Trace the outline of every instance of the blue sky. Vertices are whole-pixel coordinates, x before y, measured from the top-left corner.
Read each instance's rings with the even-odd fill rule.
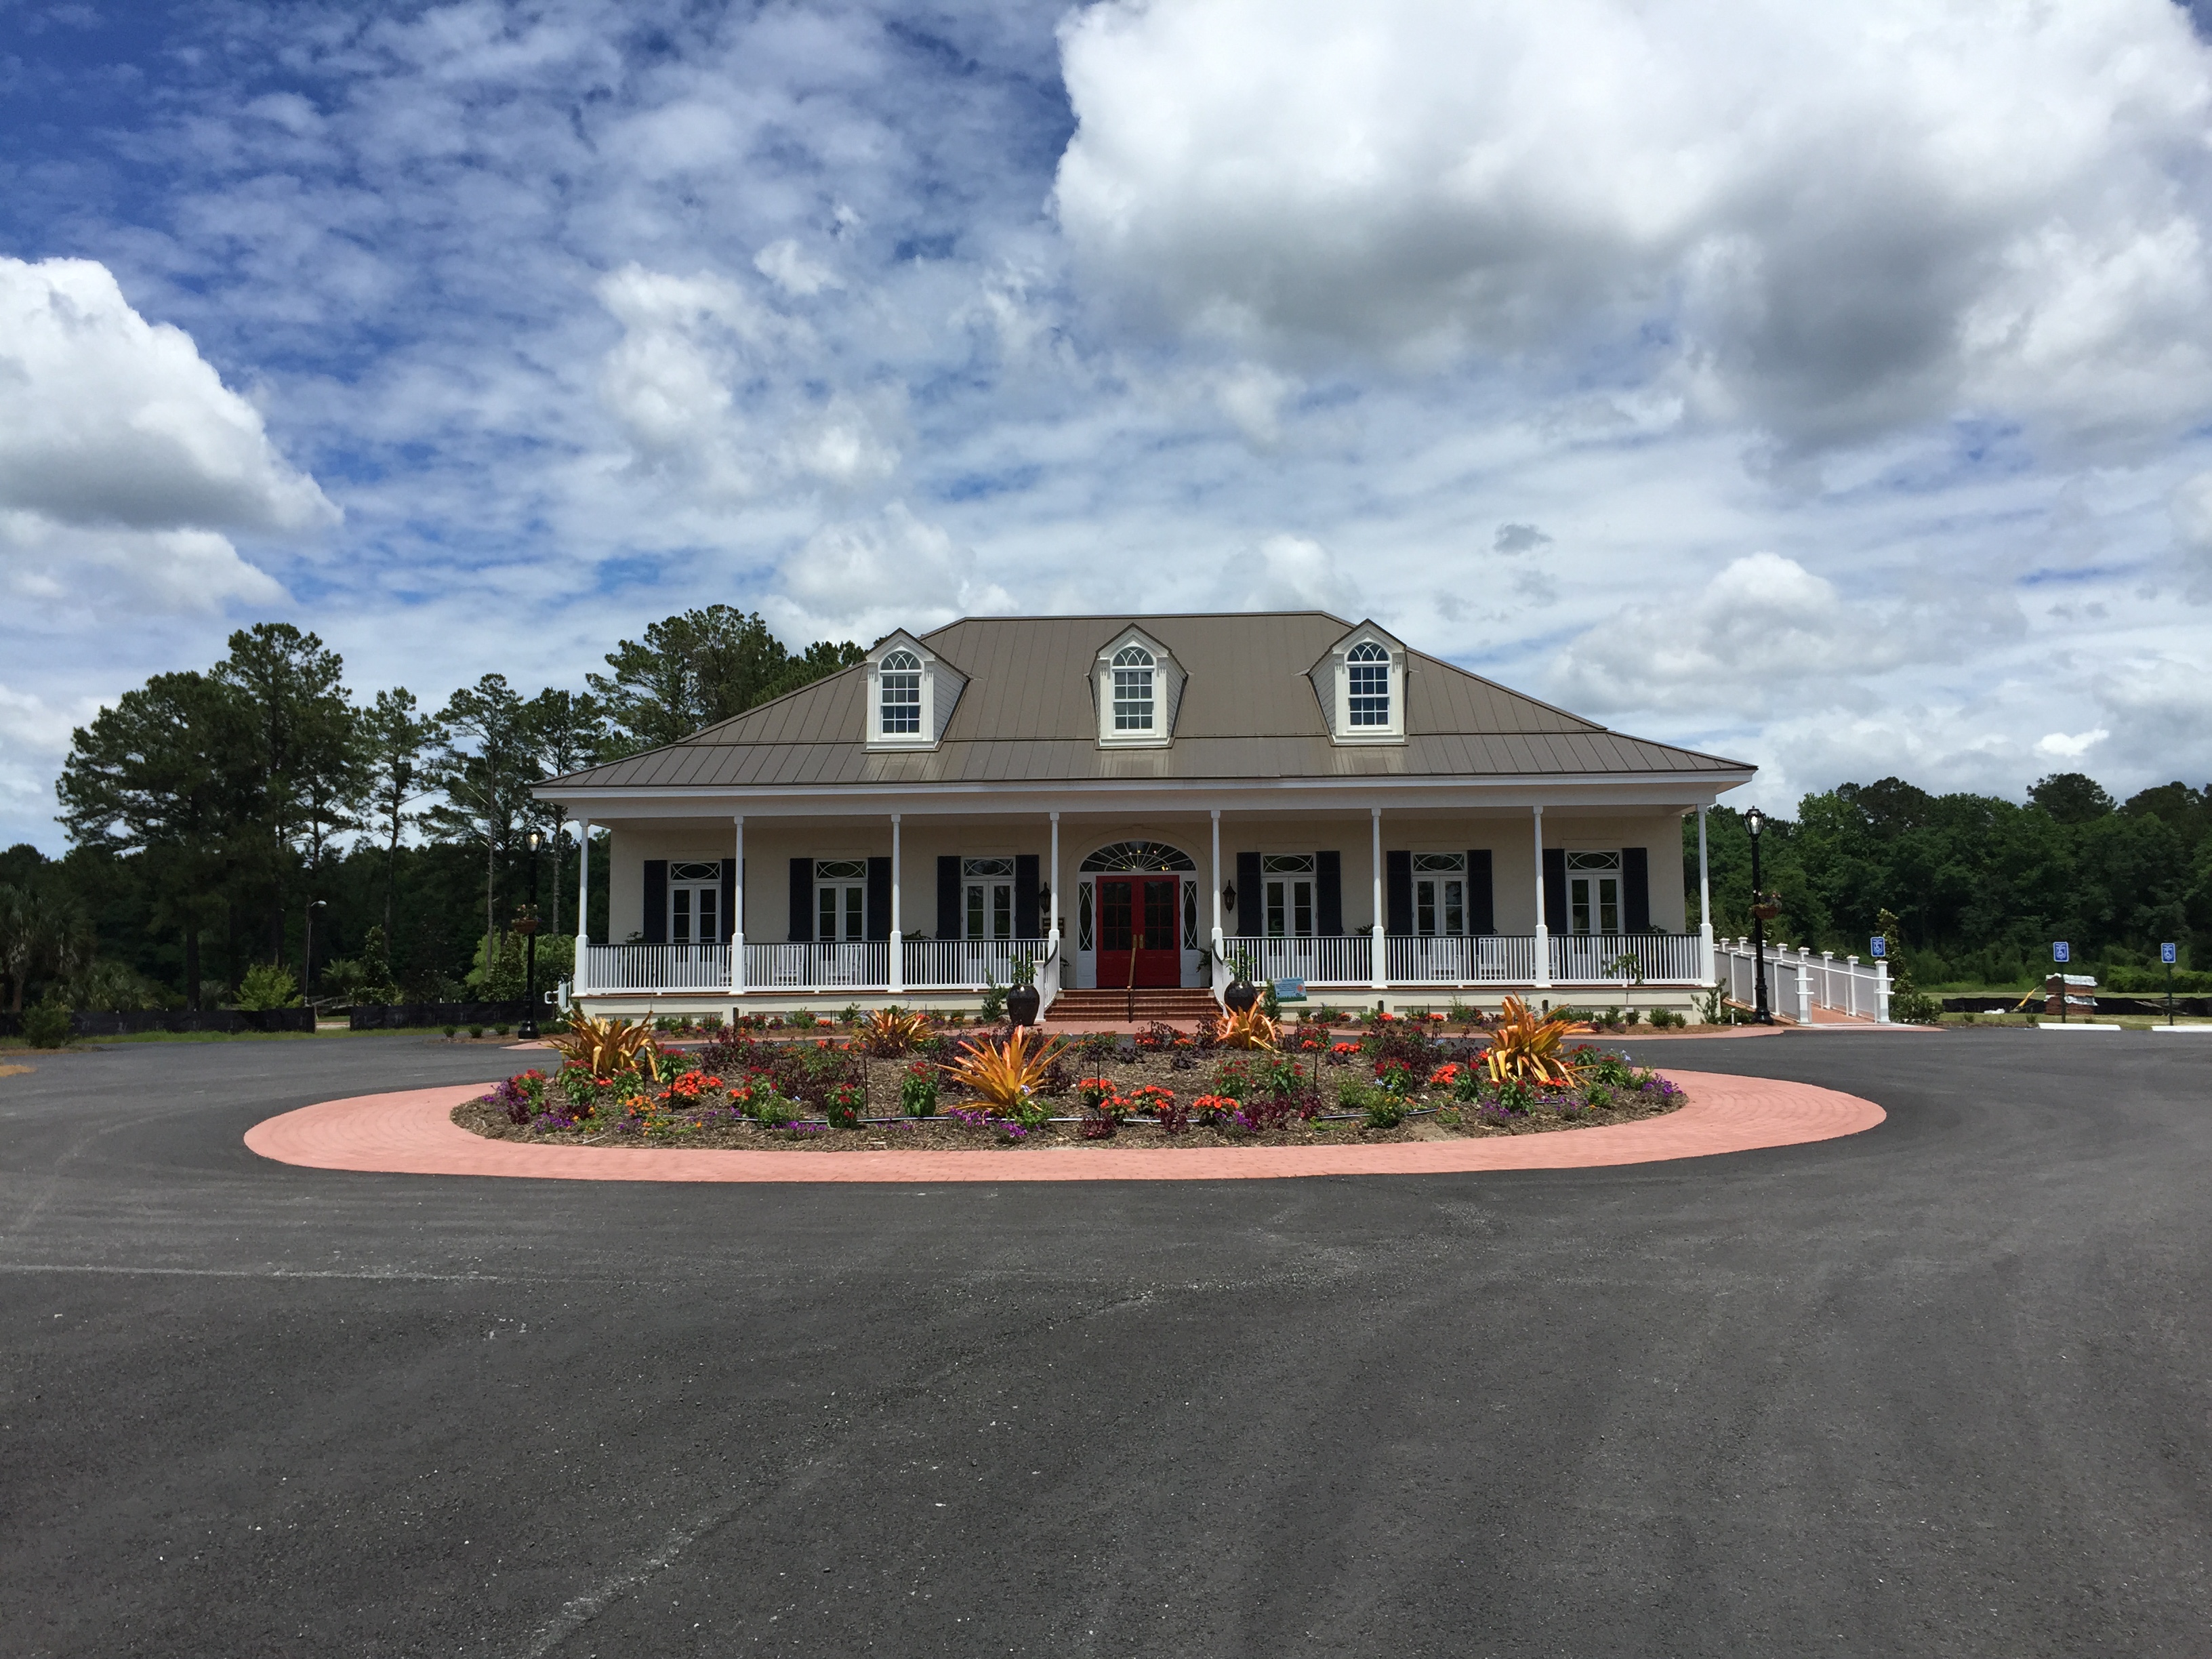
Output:
[[[1149,5],[193,7],[0,4],[0,836],[58,848],[51,787],[73,723],[152,672],[211,662],[230,628],[271,616],[311,626],[343,651],[357,690],[404,683],[428,702],[494,668],[523,685],[577,684],[617,638],[671,611],[717,599],[761,610],[793,641],[926,627],[962,613],[1326,605],[1626,729],[1756,759],[1769,805],[1851,776],[2008,791],[2076,766],[2119,787],[2212,774],[2206,604],[2212,603],[2212,195],[2206,188],[2212,57],[2170,0],[1850,7],[1577,0],[1488,6],[1159,1]]]

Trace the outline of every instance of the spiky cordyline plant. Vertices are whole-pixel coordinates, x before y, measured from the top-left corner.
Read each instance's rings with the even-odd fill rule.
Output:
[[[1559,1053],[1565,1037],[1589,1030],[1589,1027],[1558,1016],[1542,1019],[1521,1000],[1509,995],[1504,1000],[1501,1015],[1493,1029],[1486,1063],[1490,1077],[1499,1085],[1571,1086],[1579,1082],[1583,1067]]]
[[[929,1021],[927,1014],[889,1007],[871,1012],[865,1023],[865,1040],[872,1053],[887,1055],[900,1054],[928,1035]]]
[[[1280,1031],[1276,1021],[1267,1017],[1256,1004],[1245,1011],[1226,1011],[1216,1023],[1212,1036],[1216,1046],[1229,1048],[1272,1050],[1277,1048]]]
[[[659,1075],[660,1054],[649,1023],[591,1017],[580,1007],[571,1009],[568,1030],[552,1035],[548,1041],[567,1062],[586,1069],[592,1077],[608,1078],[633,1068],[656,1080]]]
[[[1032,1027],[1016,1027],[1003,1042],[981,1042],[969,1048],[960,1058],[942,1066],[946,1074],[966,1085],[991,1107],[1011,1110],[1024,1103],[1043,1083],[1051,1066],[1066,1045],[1060,1041],[1042,1038]]]

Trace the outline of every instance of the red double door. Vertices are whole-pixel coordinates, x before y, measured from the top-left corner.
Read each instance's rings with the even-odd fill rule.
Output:
[[[1179,933],[1179,878],[1170,875],[1101,875],[1097,880],[1100,921],[1097,981],[1100,988],[1179,987],[1182,976]]]

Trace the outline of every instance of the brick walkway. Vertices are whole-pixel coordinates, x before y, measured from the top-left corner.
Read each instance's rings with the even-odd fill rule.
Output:
[[[1166,1150],[1092,1148],[830,1152],[545,1146],[484,1139],[452,1124],[448,1115],[455,1104],[488,1090],[489,1084],[393,1092],[323,1103],[268,1119],[246,1133],[245,1145],[262,1157],[291,1164],[342,1170],[586,1180],[934,1184],[1019,1181],[1199,1180],[1573,1168],[1645,1163],[1812,1142],[1856,1133],[1883,1122],[1884,1109],[1862,1098],[1802,1084],[1670,1069],[1692,1102],[1673,1114],[1638,1122],[1522,1136],[1373,1145]]]

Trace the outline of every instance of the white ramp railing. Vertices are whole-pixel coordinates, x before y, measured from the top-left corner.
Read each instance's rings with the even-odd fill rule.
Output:
[[[1814,1006],[1889,1024],[1891,983],[1886,960],[1863,964],[1856,955],[1838,958],[1832,952],[1815,952],[1804,945],[1793,950],[1784,943],[1768,943],[1765,952],[1770,1006],[1808,1024]],[[1757,960],[1748,939],[1716,940],[1716,972],[1725,994],[1733,1000],[1749,1006],[1754,1003]]]

